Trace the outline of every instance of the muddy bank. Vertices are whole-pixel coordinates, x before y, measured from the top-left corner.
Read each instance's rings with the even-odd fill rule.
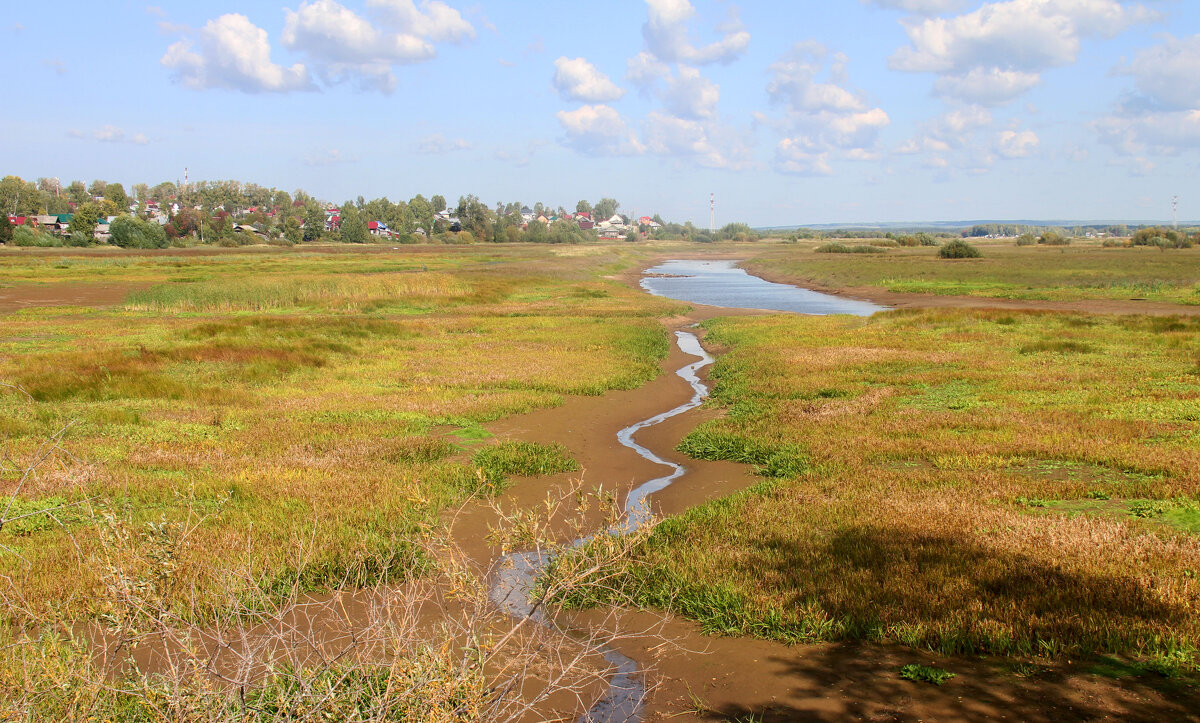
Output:
[[[148,287],[148,284],[96,283],[61,283],[43,286],[27,285],[0,288],[0,313],[14,311],[26,308],[41,307],[73,306],[97,308],[109,308],[123,304],[131,293]]]

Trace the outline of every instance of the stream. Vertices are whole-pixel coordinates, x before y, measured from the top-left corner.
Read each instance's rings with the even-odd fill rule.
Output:
[[[686,472],[684,467],[663,459],[634,440],[636,433],[700,406],[709,391],[698,375],[699,370],[713,362],[712,357],[703,349],[695,335],[686,331],[675,331],[676,342],[680,350],[699,359],[679,369],[674,373],[689,383],[693,390],[693,396],[688,402],[622,429],[617,436],[619,442],[649,461],[670,468],[670,473],[643,483],[629,492],[622,507],[622,518],[606,532],[613,534],[629,534],[652,519],[649,496],[665,488]],[[497,562],[489,592],[491,599],[505,612],[515,617],[528,617],[541,625],[550,625],[541,610],[535,610],[529,599],[537,579],[553,559],[553,555],[545,550],[506,554]],[[607,694],[580,718],[580,723],[630,723],[641,719],[641,710],[646,690],[637,662],[612,649],[603,652],[605,658],[615,669]],[[593,537],[586,537],[574,541],[571,546],[576,547],[587,543]]]

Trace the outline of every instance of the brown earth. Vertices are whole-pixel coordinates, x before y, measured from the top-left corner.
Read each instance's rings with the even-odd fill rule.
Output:
[[[144,284],[98,283],[61,283],[46,286],[26,285],[0,288],[0,313],[35,307],[74,306],[100,308],[112,307],[123,303],[131,292],[145,288]]]
[[[614,630],[617,649],[649,670],[650,695],[646,703],[646,721],[665,721],[684,715],[697,720],[828,721],[853,720],[936,721],[967,720],[1199,720],[1200,698],[1191,688],[1165,693],[1137,678],[1116,680],[1089,673],[1085,665],[1068,663],[1039,669],[1036,677],[1022,678],[1004,670],[1002,660],[934,657],[930,654],[896,646],[856,643],[791,646],[750,638],[716,638],[703,635],[694,623],[642,611],[589,611],[562,622],[569,626],[584,625]],[[638,483],[662,474],[664,470],[616,443],[617,430],[689,400],[692,389],[673,372],[693,359],[675,348],[663,365],[664,375],[637,390],[611,392],[600,397],[571,397],[563,406],[508,418],[489,426],[498,436],[566,445],[583,466],[585,481],[624,493]],[[674,450],[680,439],[713,411],[700,408],[638,433],[639,443],[688,468],[687,474],[653,498],[656,513],[669,516],[701,502],[742,490],[757,481],[745,465],[688,459]],[[495,559],[498,553],[484,540],[491,517],[478,510],[458,519],[454,535],[479,560]],[[523,480],[506,495],[506,504],[533,507],[565,483],[566,475],[554,480]],[[897,671],[907,663],[935,664],[959,674],[941,687],[902,680]],[[700,307],[693,313],[669,320],[671,331],[719,314],[748,312]]]

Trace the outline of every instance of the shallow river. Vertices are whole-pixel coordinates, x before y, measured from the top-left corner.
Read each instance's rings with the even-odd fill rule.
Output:
[[[670,260],[645,272],[648,276],[642,279],[641,286],[651,294],[692,303],[734,308],[780,311],[816,315],[844,314],[868,316],[887,308],[870,303],[821,293],[789,285],[770,282],[750,274],[736,266],[737,260]]]

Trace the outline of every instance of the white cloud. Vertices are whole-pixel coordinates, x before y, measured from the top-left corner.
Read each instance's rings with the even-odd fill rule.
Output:
[[[934,15],[957,10],[963,6],[963,0],[862,0],[862,2],[885,8],[896,9],[920,15]]]
[[[1101,139],[1123,155],[1140,157],[1147,153],[1157,155],[1174,155],[1184,150],[1200,148],[1200,79],[1196,70],[1200,61],[1200,34],[1182,39],[1167,35],[1161,44],[1139,51],[1132,61],[1117,68],[1116,72],[1133,77],[1136,92],[1117,105],[1112,113],[1095,124]]]
[[[627,70],[626,77],[629,81],[642,88],[648,88],[669,75],[670,70],[668,65],[660,61],[652,54],[647,51],[643,51],[627,61]]]
[[[832,160],[835,156],[852,160],[878,158],[878,137],[881,130],[890,124],[890,117],[882,108],[872,107],[863,94],[847,87],[846,70],[849,60],[843,53],[832,53],[822,44],[810,41],[795,44],[779,61],[770,66],[767,92],[772,101],[785,107],[785,118],[782,124],[784,137],[776,147],[775,167],[783,172],[810,175],[823,175],[832,172]]]
[[[561,111],[556,115],[567,135],[566,140],[567,144],[584,154],[609,156],[636,155],[643,153],[645,148],[618,112],[608,105],[585,105],[573,111]]]
[[[655,110],[647,118],[645,124],[645,138],[648,152],[669,157],[689,157],[701,166],[731,170],[741,170],[752,167],[754,163],[750,145],[734,130],[722,124],[676,117]]]
[[[659,60],[700,65],[716,62],[730,63],[743,53],[749,45],[750,37],[734,16],[717,30],[724,32],[722,38],[699,48],[688,38],[688,24],[695,14],[695,9],[689,0],[647,0],[649,18],[643,28],[643,35],[647,50]]]
[[[1129,115],[1113,115],[1099,121],[1096,126],[1102,140],[1114,147],[1118,152],[1128,155],[1141,155],[1148,152],[1160,155],[1173,155],[1184,149],[1200,149],[1200,108],[1192,110],[1147,112]]]
[[[215,88],[230,89],[253,93],[260,92],[283,92],[314,89],[306,66],[299,63],[286,68],[270,61],[270,45],[266,31],[254,25],[246,16],[238,14],[226,14],[208,22],[204,27],[194,32],[192,38],[181,40],[171,45],[160,61],[162,65],[173,70],[176,80],[185,86],[197,90]]]
[[[379,21],[372,21],[333,0],[313,0],[301,3],[297,10],[286,10],[282,40],[285,47],[304,53],[313,60],[323,80],[331,83],[353,78],[364,87],[392,93],[397,83],[391,66],[424,62],[436,56],[434,41],[458,42],[475,36],[474,30],[457,11],[439,2],[424,2],[420,10],[409,0],[370,0],[367,5],[378,12]]]
[[[702,76],[698,69],[681,66],[677,74],[669,78],[660,96],[667,110],[674,115],[691,119],[713,118],[716,114],[716,107],[720,97],[719,86]]]
[[[1200,108],[1200,34],[1180,39],[1168,35],[1163,43],[1140,51],[1131,62],[1118,68],[1117,72],[1134,77],[1138,91],[1155,103],[1170,109],[1179,110]]]
[[[367,0],[367,6],[378,11],[381,20],[398,30],[400,34],[426,38],[438,42],[462,42],[476,37],[476,30],[458,11],[442,2],[425,0],[418,9],[413,0]]]
[[[584,58],[574,58],[560,57],[555,62],[555,72],[553,84],[558,93],[566,99],[594,103],[600,103],[617,100],[626,93],[605,74]]]
[[[776,147],[774,164],[777,170],[789,174],[807,176],[828,176],[833,174],[833,170],[829,162],[828,151],[823,149],[822,145],[807,137],[783,138]]]
[[[1039,74],[1021,71],[1002,70],[998,68],[974,68],[963,75],[944,75],[934,83],[934,92],[938,95],[967,102],[988,105],[998,105],[1006,103],[1018,97],[1039,84],[1041,79]]]
[[[788,103],[794,110],[814,112],[819,111],[854,112],[864,110],[867,103],[858,95],[833,82],[817,82],[816,78],[825,69],[826,61],[830,54],[826,47],[816,42],[796,43],[784,58],[769,67],[772,77],[767,86],[768,95],[774,100]],[[838,53],[833,57],[830,72],[831,79],[844,73],[844,67],[848,60],[844,54]]]
[[[950,169],[952,160],[955,166],[977,173],[983,172],[992,162],[992,146],[994,139],[984,133],[994,124],[990,110],[981,106],[965,106],[947,112],[923,124],[916,135],[895,148],[893,152],[902,155],[927,154],[923,165],[941,170]],[[936,164],[931,165],[931,160],[937,160]]]
[[[1082,39],[1091,36],[1110,37],[1137,23],[1151,21],[1159,16],[1139,5],[1126,6],[1115,0],[1004,0],[986,3],[973,12],[953,17],[903,21],[911,45],[899,49],[889,58],[889,67],[900,71],[937,73],[944,76],[936,87],[938,94],[970,102],[1002,103],[1011,100],[1035,85],[1044,70],[1073,63],[1078,55]]]
[[[996,139],[995,152],[1007,159],[1027,158],[1040,146],[1040,140],[1034,131],[1025,131],[1007,130],[1000,133]]]
[[[427,154],[442,154],[471,149],[473,144],[464,139],[447,139],[442,134],[438,133],[424,137],[417,142],[414,148],[418,153]]]

